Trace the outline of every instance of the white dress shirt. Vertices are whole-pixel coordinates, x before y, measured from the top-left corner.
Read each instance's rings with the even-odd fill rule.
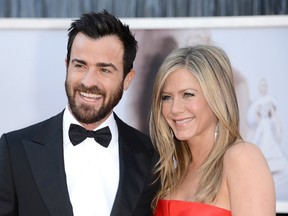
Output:
[[[112,113],[108,119],[99,126],[96,130],[104,127],[109,126],[112,134],[112,139],[108,147],[106,148],[97,143],[93,138],[88,138],[81,143],[75,146],[71,143],[68,134],[69,128],[71,123],[80,125],[80,123],[76,120],[67,107],[65,108],[63,120],[63,136],[65,169],[69,194],[71,203],[72,203],[74,216],[109,216],[115,199],[119,181],[119,159],[118,136],[118,131],[116,122]]]

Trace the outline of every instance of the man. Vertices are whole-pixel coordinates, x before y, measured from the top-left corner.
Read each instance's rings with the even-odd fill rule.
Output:
[[[153,184],[153,170],[157,158],[149,138],[140,132],[121,121],[112,110],[120,100],[124,90],[127,90],[134,76],[133,63],[137,50],[137,42],[127,26],[118,19],[107,12],[97,13],[88,13],[71,23],[67,47],[65,88],[68,99],[68,105],[63,112],[47,120],[20,130],[3,134],[0,140],[0,215],[44,216],[48,215],[57,216],[84,216],[95,215],[104,216],[108,215],[119,216],[146,216],[151,215],[151,202],[157,190],[157,184]],[[101,131],[95,138],[93,131]]]

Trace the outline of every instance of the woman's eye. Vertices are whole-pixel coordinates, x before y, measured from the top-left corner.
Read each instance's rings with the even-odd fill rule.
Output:
[[[188,97],[192,97],[196,95],[193,93],[186,92],[185,94],[184,92],[184,98]]]
[[[166,95],[164,95],[161,97],[162,101],[166,101],[171,99],[173,97]]]

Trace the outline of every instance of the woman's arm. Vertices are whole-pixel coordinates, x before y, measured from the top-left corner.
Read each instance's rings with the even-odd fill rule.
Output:
[[[224,157],[224,167],[230,198],[231,211],[233,216],[245,216],[249,215],[258,216],[275,216],[276,208],[276,204],[274,184],[272,176],[267,163],[259,148],[255,145],[249,143],[241,142],[231,147],[226,153]]]

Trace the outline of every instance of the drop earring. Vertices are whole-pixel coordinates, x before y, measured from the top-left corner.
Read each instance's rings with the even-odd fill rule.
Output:
[[[215,142],[218,136],[219,124],[220,123],[218,123],[214,131],[214,136]]]
[[[174,137],[174,134],[172,129],[170,129],[170,134],[173,140]]]

